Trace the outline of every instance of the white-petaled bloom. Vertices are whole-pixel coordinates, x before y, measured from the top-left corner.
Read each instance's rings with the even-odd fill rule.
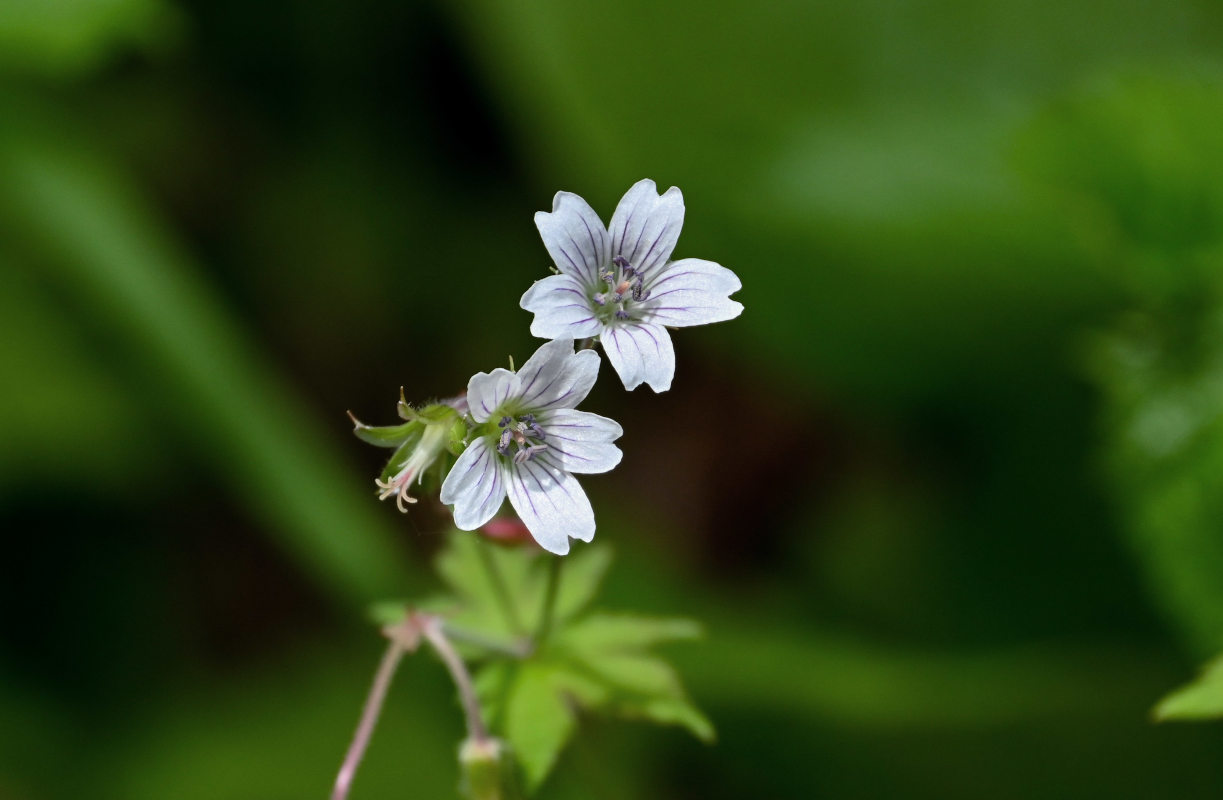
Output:
[[[473,438],[447,476],[441,488],[441,502],[453,506],[456,527],[472,531],[490,521],[506,497],[541,547],[560,556],[569,551],[569,537],[590,542],[596,526],[588,498],[572,473],[603,473],[620,463],[622,452],[612,443],[623,433],[619,424],[597,414],[574,410],[595,384],[600,358],[592,349],[575,352],[572,338],[545,342],[517,373],[502,368],[471,377],[467,397],[470,413],[477,425]]]
[[[619,202],[608,229],[586,201],[571,192],[556,193],[552,212],[538,212],[534,218],[544,243],[560,273],[538,281],[522,296],[521,307],[535,314],[530,330],[535,337],[577,339],[597,336],[628,391],[646,382],[656,392],[669,390],[675,370],[674,350],[666,328],[705,324],[732,319],[740,315],[744,306],[728,297],[742,287],[735,273],[713,262],[700,259],[669,260],[677,242],[684,219],[682,191],[673,186],[660,196],[652,179],[636,182]]]

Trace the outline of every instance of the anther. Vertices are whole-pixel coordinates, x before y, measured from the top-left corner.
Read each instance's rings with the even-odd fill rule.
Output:
[[[604,306],[606,302],[606,295],[603,293],[595,293],[592,298],[593,302],[600,306]]]
[[[512,417],[508,416],[503,416],[500,420],[498,424],[499,427],[504,428],[513,422]]]
[[[512,433],[510,429],[507,428],[502,431],[497,447],[497,451],[504,456],[509,454],[509,449],[512,437]]]
[[[620,309],[615,312],[615,318],[621,320],[629,320],[630,316],[628,312],[623,309]]]

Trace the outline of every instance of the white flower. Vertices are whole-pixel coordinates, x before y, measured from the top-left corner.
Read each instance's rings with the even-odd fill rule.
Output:
[[[582,197],[563,191],[555,195],[552,212],[538,212],[534,217],[544,243],[560,274],[537,281],[521,298],[521,307],[535,313],[530,333],[544,339],[597,337],[628,391],[647,382],[656,393],[669,389],[674,375],[674,350],[666,327],[682,327],[735,319],[744,307],[728,297],[742,287],[736,274],[716,263],[699,259],[669,260],[679,236],[685,214],[681,191],[673,186],[659,197],[654,181],[646,179],[633,185],[617,206],[608,229]]]
[[[615,421],[592,413],[573,410],[588,394],[596,380],[600,358],[592,349],[575,352],[572,338],[545,342],[517,373],[502,368],[472,376],[467,395],[470,413],[477,425],[474,436],[445,479],[441,489],[441,502],[453,506],[455,524],[464,531],[477,529],[492,518],[506,497],[541,547],[558,555],[568,553],[570,537],[589,542],[594,537],[595,523],[591,505],[573,473],[603,473],[618,465],[623,453],[612,443],[623,431]]]

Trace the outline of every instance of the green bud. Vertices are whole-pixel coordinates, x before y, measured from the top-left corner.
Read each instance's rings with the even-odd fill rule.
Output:
[[[450,428],[449,437],[447,448],[450,453],[456,456],[461,454],[467,445],[469,431],[466,421],[457,418]]]
[[[522,800],[525,796],[522,791],[517,765],[508,744],[500,740],[492,738],[478,740],[469,738],[462,743],[459,750],[459,759],[462,775],[460,791],[468,800]]]

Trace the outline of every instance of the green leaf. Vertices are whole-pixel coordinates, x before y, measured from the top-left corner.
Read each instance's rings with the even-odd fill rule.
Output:
[[[368,617],[378,626],[393,625],[405,620],[409,611],[410,607],[406,600],[388,600],[374,603],[367,610]]]
[[[554,613],[557,620],[568,619],[580,613],[588,607],[597,594],[613,559],[612,548],[598,545],[591,545],[572,552],[566,559],[561,572]]]
[[[524,772],[529,791],[534,791],[548,774],[562,749],[575,730],[575,718],[563,695],[557,690],[554,678],[554,668],[542,663],[529,663],[521,666],[507,706],[505,728],[506,736],[514,747]]]
[[[532,548],[505,548],[483,540],[478,534],[458,533],[451,537],[436,563],[437,572],[461,600],[461,610],[453,618],[456,623],[473,630],[517,636],[528,635],[537,623],[546,594],[547,568],[551,556]],[[554,623],[559,630],[564,623],[584,611],[594,599],[612,560],[609,548],[591,545],[565,557],[553,614]]]
[[[681,618],[655,618],[626,614],[593,613],[572,625],[560,635],[565,647],[575,650],[592,653],[641,651],[654,645],[675,641],[699,639],[704,633],[698,622]]]
[[[1223,718],[1223,655],[1207,666],[1197,680],[1169,694],[1157,706],[1152,713],[1157,721],[1173,720],[1198,720]]]

